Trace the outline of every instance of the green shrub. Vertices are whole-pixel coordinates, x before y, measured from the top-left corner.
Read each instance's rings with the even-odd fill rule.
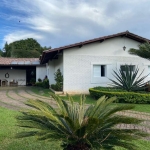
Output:
[[[56,91],[62,91],[63,89],[63,76],[59,68],[55,73],[54,76],[54,78],[56,82],[56,84],[52,84],[51,87],[53,89]]]
[[[44,79],[43,83],[42,84],[43,88],[48,89],[49,87],[49,80],[48,79]]]
[[[42,87],[46,89],[50,88],[49,87],[49,80],[48,79],[44,79],[43,82],[37,82],[36,81],[35,86]]]
[[[31,78],[30,82],[31,84],[35,84],[36,80],[35,78]]]
[[[42,79],[40,78],[38,78],[38,82],[42,82]]]
[[[37,82],[36,81],[35,86],[42,87],[43,87],[43,82]]]
[[[113,91],[99,90],[94,88],[90,88],[89,91],[91,96],[95,98],[98,98],[104,95],[106,95],[109,99],[109,97],[116,96],[117,98],[116,102],[123,103],[130,103],[145,104],[150,104],[150,94],[141,93],[135,92],[131,92],[121,91],[123,92],[117,91]]]
[[[56,84],[51,84],[51,88],[56,91],[60,91],[59,88],[60,87]]]

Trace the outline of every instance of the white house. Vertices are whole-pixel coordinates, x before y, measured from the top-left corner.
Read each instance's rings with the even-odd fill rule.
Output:
[[[46,67],[45,65],[41,65],[40,62],[39,58],[10,58],[0,57],[0,86],[11,85],[15,85],[17,82],[17,85],[29,85],[30,81],[32,78],[36,79],[37,82],[38,80],[38,78],[44,79],[45,75],[47,74],[46,71]]]
[[[113,78],[112,70],[118,69],[122,66],[126,64],[135,66],[139,66],[140,72],[144,69],[144,75],[150,73],[150,61],[144,59],[137,56],[131,55],[127,52],[131,48],[137,48],[138,50],[138,45],[146,41],[150,42],[150,40],[147,39],[126,31],[127,32],[123,32],[115,34],[94,39],[61,47],[49,50],[44,51],[40,59],[42,64],[46,63],[47,73],[48,79],[49,77],[50,84],[54,84],[55,82],[54,78],[54,74],[57,70],[59,68],[63,74],[64,79],[63,84],[63,91],[69,93],[88,93],[89,88],[97,86],[108,86],[108,83],[110,83],[109,78]],[[146,80],[150,80],[150,75]]]

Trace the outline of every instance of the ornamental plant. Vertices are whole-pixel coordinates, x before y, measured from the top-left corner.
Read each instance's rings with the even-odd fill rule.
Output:
[[[144,79],[149,75],[143,76],[142,75],[144,71],[144,69],[140,74],[139,72],[139,68],[137,67],[136,66],[134,70],[132,70],[132,69],[129,65],[125,65],[125,70],[122,70],[121,68],[118,70],[117,71],[113,70],[113,75],[115,78],[115,80],[111,79],[109,79],[112,83],[111,85],[116,88],[120,88],[125,90],[128,91],[135,91],[144,89],[146,84],[144,81]]]
[[[69,95],[69,102],[61,99],[61,98],[55,95],[51,95],[55,100],[57,104],[57,108],[55,109],[50,105],[40,100],[29,100],[26,104],[32,108],[35,108],[25,111],[23,111],[21,115],[17,117],[18,126],[25,128],[29,128],[31,130],[24,130],[24,132],[18,133],[17,136],[21,138],[24,137],[35,136],[39,140],[50,140],[61,141],[61,147],[65,150],[82,150],[101,149],[106,150],[111,149],[113,150],[115,146],[122,147],[129,150],[137,150],[137,147],[131,141],[135,140],[148,135],[144,132],[134,128],[118,128],[117,125],[124,124],[138,124],[142,122],[142,120],[124,115],[124,116],[119,113],[121,111],[129,110],[134,107],[130,105],[117,106],[113,107],[110,106],[112,102],[117,98],[113,97],[108,99],[104,96],[97,101],[95,105],[88,105],[90,106],[85,105],[85,96],[81,96],[80,103],[74,103],[72,98]]]
[[[63,89],[63,76],[59,68],[54,74],[54,78],[56,82],[56,84],[52,84],[51,87],[53,89],[57,91],[62,91]]]

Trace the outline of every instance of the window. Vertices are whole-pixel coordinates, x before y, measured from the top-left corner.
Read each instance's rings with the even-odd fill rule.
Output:
[[[93,76],[96,77],[105,77],[106,75],[106,65],[93,65]]]
[[[131,70],[132,71],[136,70],[135,69],[135,65],[121,65],[120,68],[122,71],[125,71],[125,66],[128,66]]]

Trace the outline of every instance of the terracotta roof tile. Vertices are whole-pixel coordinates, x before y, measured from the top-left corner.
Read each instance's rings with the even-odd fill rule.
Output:
[[[4,57],[0,57],[0,65],[20,65],[18,64],[25,65],[33,65],[34,64],[35,66],[35,62],[38,64],[40,64],[39,58],[12,58]]]
[[[52,49],[43,51],[42,56],[40,58],[40,63],[43,64],[47,63],[49,59],[53,59],[53,57],[57,55],[58,52],[71,48],[75,47],[79,47],[79,48],[87,44],[93,43],[95,42],[99,42],[97,41],[101,42],[105,40],[110,39],[116,37],[125,37],[130,38],[137,41],[143,43],[141,42],[146,42],[146,41],[150,42],[150,40],[137,35],[132,33],[128,31],[124,31],[126,32],[122,32],[115,34],[110,35],[97,38],[96,38],[89,40],[73,44],[64,46],[62,47]]]

